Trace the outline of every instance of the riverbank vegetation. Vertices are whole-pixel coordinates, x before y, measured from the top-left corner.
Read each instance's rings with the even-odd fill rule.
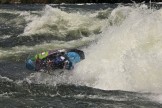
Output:
[[[13,3],[31,3],[29,4],[38,3],[51,3],[55,4],[66,3],[132,3],[132,1],[139,2],[151,2],[149,1],[154,2],[159,2],[162,0],[0,0],[0,3],[4,4]]]

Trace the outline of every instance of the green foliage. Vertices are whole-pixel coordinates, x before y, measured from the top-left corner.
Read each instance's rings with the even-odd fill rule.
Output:
[[[32,3],[32,0],[20,0],[21,3]]]
[[[5,4],[10,2],[12,0],[0,0],[0,3]]]
[[[57,4],[64,3],[132,3],[132,0],[45,0],[42,2],[42,0],[0,0],[0,3],[12,3],[20,1],[20,3],[51,3]],[[141,2],[145,1],[145,3],[147,3],[151,0],[135,0],[135,2]],[[152,0],[152,2],[159,2],[162,0]]]

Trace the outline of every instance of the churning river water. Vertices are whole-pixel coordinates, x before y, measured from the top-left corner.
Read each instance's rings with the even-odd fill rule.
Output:
[[[141,4],[67,4],[57,5],[53,4],[49,5],[40,5],[36,4],[28,5],[0,5],[0,107],[3,108],[162,108],[162,32],[162,10],[160,4],[146,4]],[[47,50],[61,49],[62,48],[81,48],[85,53],[86,59],[77,64],[73,71],[66,71],[60,75],[53,75],[37,72],[31,72],[25,68],[25,61],[28,56]]]

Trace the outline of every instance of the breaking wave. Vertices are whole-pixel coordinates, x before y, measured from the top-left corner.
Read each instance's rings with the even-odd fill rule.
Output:
[[[162,10],[153,9],[149,9],[146,5],[136,6],[119,6],[114,9],[108,9],[94,12],[80,13],[62,11],[61,9],[50,7],[52,6],[46,5],[42,11],[38,14],[29,12],[25,12],[19,13],[20,17],[23,17],[26,23],[24,27],[24,31],[17,36],[5,38],[0,41],[0,44],[5,46],[0,48],[0,58],[10,57],[14,56],[18,57],[23,54],[27,54],[31,52],[39,52],[45,50],[55,49],[62,48],[71,48],[85,46],[89,44],[87,48],[83,48],[86,54],[86,59],[80,63],[76,65],[76,67],[73,71],[71,75],[64,75],[59,77],[47,76],[41,76],[41,74],[36,73],[32,76],[27,77],[27,81],[36,83],[40,83],[52,85],[56,82],[55,84],[60,83],[69,83],[79,85],[84,85],[101,89],[110,90],[128,90],[132,91],[153,92],[161,92],[162,88],[162,81],[161,77],[162,63],[161,64],[162,56],[162,41],[161,29],[162,27]],[[4,43],[11,43],[13,42],[12,46],[7,47],[8,44]]]
[[[116,90],[116,89],[133,91],[150,92],[161,92],[162,88],[162,81],[161,77],[162,73],[162,36],[161,32],[162,24],[162,10],[150,9],[145,5],[141,5],[140,7],[119,7],[114,10],[110,13],[116,15],[116,18],[123,16],[122,18],[122,22],[118,25],[111,26],[105,29],[105,30],[102,34],[102,38],[95,44],[85,50],[86,54],[86,59],[78,65],[76,67],[74,74],[72,78],[79,82],[92,87],[108,90]]]

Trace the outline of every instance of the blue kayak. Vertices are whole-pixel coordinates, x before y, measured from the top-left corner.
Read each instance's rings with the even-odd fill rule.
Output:
[[[53,69],[51,70],[60,69],[65,69],[69,70],[73,69],[75,64],[80,62],[81,60],[85,59],[85,56],[83,51],[76,49],[64,50],[66,49],[62,49],[60,50],[55,50],[51,51],[53,50],[43,52],[35,55],[31,57],[26,60],[26,68],[29,70],[38,71],[44,69],[42,70],[46,70]]]

